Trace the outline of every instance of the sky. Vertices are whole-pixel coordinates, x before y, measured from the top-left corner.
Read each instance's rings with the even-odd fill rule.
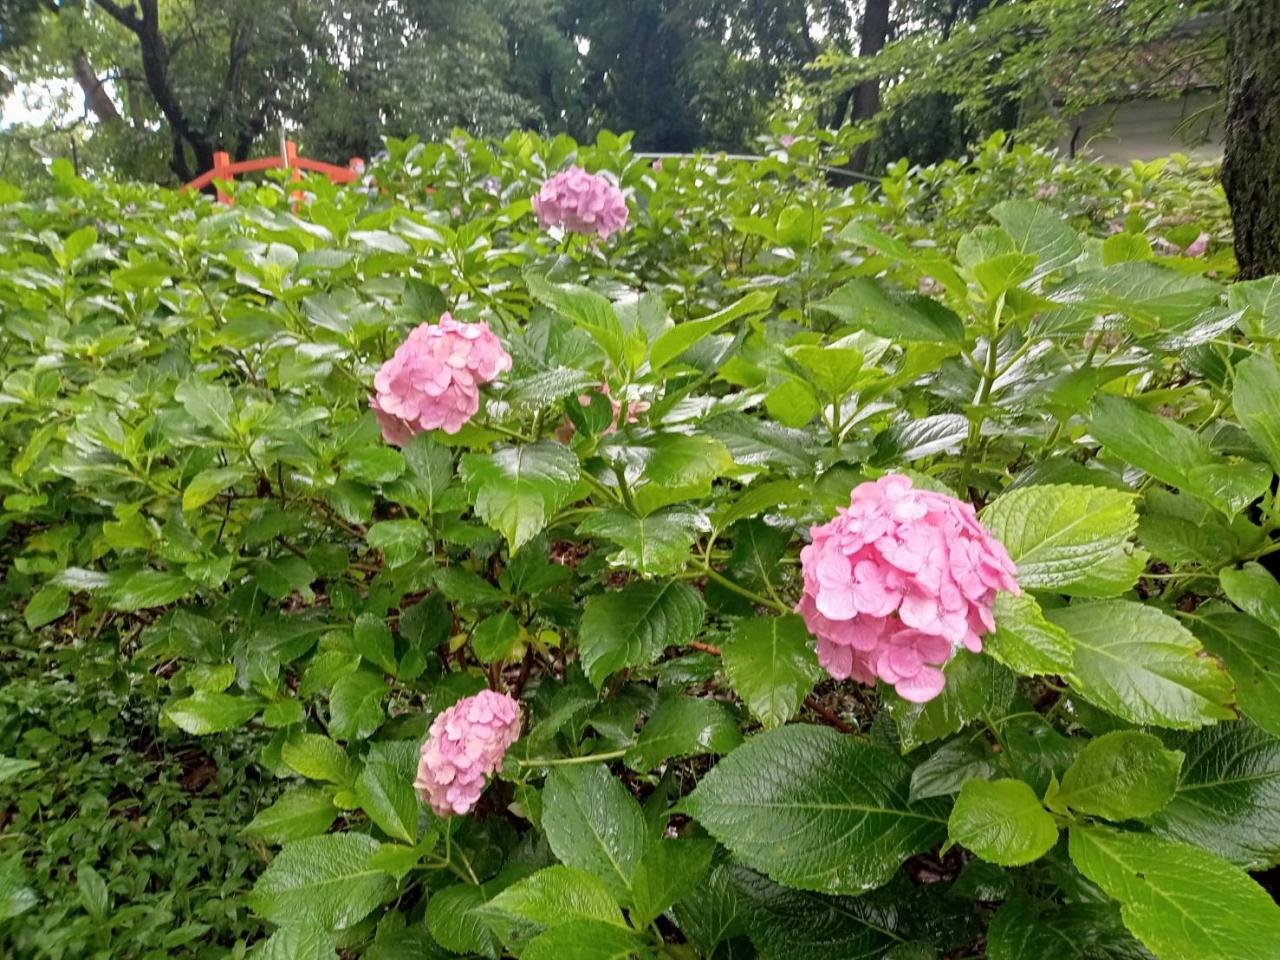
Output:
[[[32,84],[25,83],[17,85],[12,93],[0,102],[0,129],[23,123],[41,123],[52,117],[60,123],[67,123],[79,115],[80,99],[73,96],[75,85],[71,80],[50,80]],[[73,107],[71,112],[64,108],[68,103]]]

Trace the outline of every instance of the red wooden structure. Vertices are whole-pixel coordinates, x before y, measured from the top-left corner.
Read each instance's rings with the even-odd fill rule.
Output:
[[[281,155],[272,156],[232,163],[228,152],[220,151],[214,153],[214,167],[185,185],[184,189],[199,190],[208,186],[216,180],[227,182],[232,181],[236,175],[269,169],[284,168],[293,171],[292,180],[300,180],[302,170],[325,174],[334,184],[347,183],[357,181],[364,171],[364,161],[360,158],[352,158],[346,167],[298,156],[295,142],[284,140]],[[232,198],[222,190],[218,188],[217,197],[219,203],[232,204]]]

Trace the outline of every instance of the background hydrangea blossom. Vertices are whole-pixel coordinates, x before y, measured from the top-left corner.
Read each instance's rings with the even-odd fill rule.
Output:
[[[511,369],[511,358],[485,322],[460,323],[445,312],[437,324],[424,323],[415,328],[377,372],[374,379],[375,394],[369,401],[387,442],[401,446],[418,433],[435,429],[455,434],[479,409],[479,386]]]
[[[940,668],[960,644],[976,653],[982,651],[981,635],[996,629],[992,609],[997,590],[1019,593],[1015,568],[1004,547],[981,527],[972,506],[947,495],[914,489],[910,478],[890,473],[876,481],[861,484],[851,492],[850,505],[829,522],[811,529],[812,542],[800,551],[805,591],[796,609],[818,640],[818,660],[837,680],[851,677],[869,685],[880,679],[892,685],[903,699],[924,703],[941,693],[946,679]]]
[[[421,749],[418,770],[414,785],[420,796],[440,816],[465,814],[475,805],[484,789],[487,777],[499,769],[508,748],[519,738],[520,716],[518,702],[506,694],[485,690],[473,696],[464,698],[437,716]]]
[[[589,173],[577,166],[572,166],[547,180],[531,200],[540,225],[544,230],[557,225],[570,232],[588,235],[594,234],[603,239],[622,229],[628,220],[628,207],[621,189],[603,175]]]

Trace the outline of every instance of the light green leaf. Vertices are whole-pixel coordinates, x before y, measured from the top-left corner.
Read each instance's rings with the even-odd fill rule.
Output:
[[[112,609],[125,612],[130,612],[168,605],[193,593],[197,585],[180,575],[153,570],[140,570],[128,575],[122,582],[110,588],[110,605]]]
[[[267,843],[277,844],[290,842],[312,836],[325,833],[337,817],[338,812],[328,791],[312,787],[298,787],[284,794],[272,805],[260,811],[242,831],[247,836],[256,837]]]
[[[794,614],[778,617],[742,619],[736,622],[729,636],[722,646],[723,663],[732,688],[766,729],[782,725],[794,716],[822,674],[814,646],[802,619]]]
[[[1280,369],[1274,360],[1260,354],[1252,354],[1235,367],[1235,379],[1232,395],[1233,406],[1240,424],[1266,454],[1273,469],[1280,473]]]
[[[1132,495],[1106,488],[1058,484],[1047,484],[1017,488],[1000,495],[982,514],[982,525],[1004,544],[1018,568],[1018,581],[1022,587],[1068,593],[1124,550],[1138,523]]]
[[[241,727],[262,708],[262,701],[254,698],[213,691],[197,691],[194,695],[171,702],[165,710],[165,716],[185,732],[195,735],[207,735]]]
[[[430,509],[434,509],[440,501],[441,496],[453,480],[453,454],[449,449],[436,443],[428,433],[421,433],[412,438],[400,451],[407,465],[407,471],[403,478],[419,492]]]
[[[738,720],[726,703],[676,694],[663,700],[645,725],[635,743],[626,755],[625,764],[638,771],[650,770],[669,759],[706,754],[727,754],[743,742]]]
[[[594,764],[555,767],[549,776],[543,794],[542,826],[551,849],[562,863],[588,872],[599,878],[617,898],[629,903],[634,873],[648,846],[647,826],[638,803],[604,765]]]
[[[893,694],[886,694],[885,708],[896,725],[903,753],[908,753],[920,745],[949,736],[986,712],[998,712],[1010,703],[1016,688],[1014,676],[992,659],[961,650],[942,668],[947,682],[941,694],[925,703],[907,701]]]
[[[472,635],[471,642],[477,657],[482,663],[498,663],[506,659],[512,652],[519,639],[519,624],[510,610],[504,610],[488,617],[478,623]]]
[[[620,549],[609,555],[610,565],[633,569],[647,576],[669,575],[683,570],[688,562],[691,548],[700,530],[708,528],[707,519],[699,512],[679,505],[659,510],[645,517],[637,517],[621,508],[609,508],[589,515],[579,526],[579,534],[603,537],[614,542]]]
[[[38,768],[40,764],[33,760],[0,756],[0,783],[4,783],[17,777],[29,770]]]
[[[1166,749],[1156,736],[1136,731],[1122,730],[1107,733],[1093,739],[1084,747],[1064,774],[1060,786],[1050,799],[1056,810],[1060,805],[1081,813],[1117,821],[1150,816],[1163,808],[1174,795],[1183,759],[1182,752]]]
[[[354,764],[342,748],[324,735],[309,733],[296,733],[282,744],[281,753],[283,762],[296,772],[309,779],[326,781],[343,785],[349,784],[355,777]]]
[[[597,293],[579,285],[553,283],[533,272],[526,272],[524,276],[529,292],[534,299],[565,317],[592,337],[617,369],[626,369],[626,334],[609,300]]]
[[[544,930],[577,920],[592,919],[627,928],[621,910],[610,892],[596,876],[583,870],[563,865],[555,865],[542,869],[507,888],[475,911],[505,943],[513,944],[530,939]]]
[[[429,549],[429,538],[426,528],[416,520],[391,520],[376,522],[368,528],[366,538],[368,545],[372,548],[382,552],[390,568],[400,567],[418,558]]]
[[[375,824],[389,836],[409,844],[415,843],[417,838],[419,804],[412,784],[394,764],[378,761],[367,762],[355,783],[355,796],[360,806]]]
[[[592,596],[585,605],[579,631],[582,663],[592,683],[599,687],[609,675],[626,667],[648,664],[667,646],[683,646],[695,638],[703,620],[704,608],[701,597],[693,588],[679,581],[662,582],[632,582],[619,591]]]
[[[1076,645],[1075,664],[1069,682],[1086,700],[1131,723],[1191,730],[1218,720],[1234,719],[1232,682],[1217,662],[1205,656],[1197,639],[1175,619],[1148,605],[1121,600],[1076,603],[1065,608],[1045,612],[1048,619],[1066,631]]]
[[[1208,651],[1225,663],[1236,685],[1236,702],[1241,712],[1274,736],[1280,736],[1280,633],[1253,617],[1238,612],[1215,600],[1199,605],[1188,625]],[[1242,577],[1232,583],[1238,597],[1244,599],[1250,581]],[[1236,571],[1222,571],[1223,575],[1241,573]]]
[[[1280,910],[1268,893],[1242,871],[1223,860],[1188,844],[1097,826],[1076,826],[1070,830],[1070,855],[1078,870],[1121,904],[1123,921],[1132,933],[1159,957],[1193,957],[1197,960],[1271,960],[1280,937]]]
[[[790,886],[826,892],[861,893],[887,882],[907,857],[941,842],[946,823],[934,801],[912,806],[907,800],[912,767],[893,753],[854,736],[844,736],[824,726],[791,725],[757,735],[720,762],[684,802],[685,809],[744,864]]]
[[[371,614],[365,613],[357,617],[352,633],[354,649],[366,661],[379,667],[387,673],[394,673],[397,667],[394,650],[394,638],[390,629],[382,619]]]
[[[960,843],[986,861],[1003,866],[1020,866],[1037,860],[1048,852],[1057,841],[1058,831],[1054,819],[1045,809],[1029,785],[1017,779],[1001,779],[996,781],[971,780],[963,784],[948,822],[950,840]]]
[[[69,599],[70,593],[66,588],[50,584],[46,584],[31,597],[24,609],[24,618],[28,628],[33,630],[59,619],[69,610]]]
[[[327,931],[346,929],[360,921],[394,891],[394,883],[385,873],[370,868],[368,862],[381,845],[370,836],[353,833],[339,833],[307,838],[286,845],[258,879],[249,897],[250,903],[263,918],[279,924],[311,923]]]
[[[1053,209],[1037,203],[1020,200],[1007,200],[991,208],[991,215],[1013,239],[1015,248],[1019,253],[1035,255],[1037,260],[1031,279],[1038,279],[1075,261],[1082,253],[1082,244],[1078,233]]]
[[[647,926],[676,902],[693,893],[701,883],[709,868],[717,845],[709,839],[663,839],[652,845],[639,864],[634,876],[631,918],[640,926]]]
[[[219,494],[241,480],[245,475],[244,471],[235,467],[224,467],[205,470],[193,477],[183,492],[182,503],[183,511],[193,511],[207,504]]]
[[[654,955],[640,936],[626,929],[598,920],[578,919],[546,931],[535,938],[521,954],[521,960],[636,960],[650,960]]]
[[[813,303],[811,308],[833,315],[844,325],[867,330],[879,336],[901,341],[924,341],[940,343],[962,342],[965,334],[963,324],[958,316],[938,302],[919,296],[899,298],[890,295],[876,279],[862,277],[848,281],[826,298]]]
[[[1276,631],[1280,631],[1280,583],[1258,562],[1248,562],[1239,569],[1223,569],[1219,575],[1221,584],[1229,599],[1252,617]]]
[[[224,438],[233,438],[236,433],[233,423],[235,403],[230,390],[220,383],[210,383],[194,378],[182,382],[175,390],[175,397],[184,407],[187,413],[199,424],[209,427],[215,435]]]
[[[1071,672],[1074,660],[1074,647],[1070,638],[1061,627],[1048,621],[1034,597],[1024,593],[1018,596],[1002,592],[997,594],[993,612],[998,626],[994,633],[984,638],[983,651],[1018,674],[1028,676],[1060,675]]]
[[[331,734],[338,739],[351,740],[365,739],[371,735],[381,726],[385,719],[381,703],[388,691],[382,677],[365,670],[359,670],[339,677],[334,683],[330,693],[329,704],[330,715],[329,728]]]
[[[462,459],[461,474],[469,496],[482,520],[506,538],[512,552],[539,533],[557,510],[570,500],[579,475],[578,459],[567,446],[551,441],[539,441],[525,446],[503,448],[493,452],[468,454]]]
[[[1280,740],[1245,721],[1210,726],[1194,733],[1165,736],[1169,745],[1183,751],[1186,755],[1176,793],[1168,805],[1148,820],[1152,830],[1163,836],[1192,843],[1248,870],[1264,870],[1280,861]]]
[[[76,870],[76,885],[81,903],[90,916],[97,920],[104,918],[111,906],[111,898],[106,882],[98,871],[87,861],[81,861]]]
[[[730,322],[762,313],[768,309],[772,303],[775,291],[753,290],[728,307],[701,319],[679,323],[659,335],[651,346],[649,363],[652,371],[657,371],[676,359],[692,346]]]
[[[787,352],[791,359],[804,370],[806,383],[817,386],[825,396],[834,400],[845,396],[856,384],[863,365],[863,354],[856,349],[834,346],[803,345],[790,348]],[[793,425],[802,425],[811,419],[807,417],[802,420],[798,417]]]

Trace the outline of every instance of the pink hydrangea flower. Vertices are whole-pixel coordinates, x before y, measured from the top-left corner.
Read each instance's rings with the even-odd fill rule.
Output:
[[[596,234],[603,240],[623,228],[628,220],[628,207],[622,191],[609,179],[602,175],[589,173],[575,165],[546,180],[532,201],[539,223],[544,230],[557,225],[569,232],[583,234]]]
[[[779,137],[779,144],[785,149],[789,149],[797,141],[797,137],[791,134],[784,134]]]
[[[415,328],[377,372],[374,379],[375,394],[369,401],[387,443],[403,445],[416,434],[437,428],[455,434],[478,411],[480,386],[512,368],[511,358],[485,322],[459,323],[446,312],[437,324],[424,323]]]
[[[1190,258],[1197,258],[1202,256],[1206,253],[1210,239],[1210,235],[1206,232],[1202,232],[1183,250],[1183,255]]]
[[[520,729],[519,705],[512,697],[485,689],[474,696],[464,698],[437,716],[421,749],[418,770],[414,785],[421,799],[441,816],[466,814],[477,802],[486,785],[486,778],[500,768],[506,752],[519,737]]]
[[[800,551],[805,591],[796,608],[817,640],[819,661],[837,679],[853,678],[870,685],[878,679],[893,685],[903,699],[923,703],[940,694],[946,681],[941,668],[960,645],[976,653],[982,650],[981,636],[995,629],[992,607],[998,589],[1017,594],[1016,569],[1003,546],[980,526],[973,507],[950,496],[913,488],[910,478],[890,473],[877,481],[862,483],[851,492],[850,505],[829,522],[811,529],[812,542]]]

